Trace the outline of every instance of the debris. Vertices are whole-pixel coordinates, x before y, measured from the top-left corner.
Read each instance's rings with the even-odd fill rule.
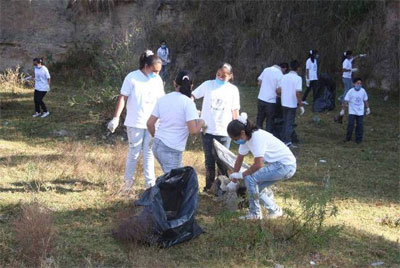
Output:
[[[322,159],[320,160],[319,161],[319,162],[324,163],[328,162],[327,161],[323,159]]]
[[[384,262],[380,261],[376,262],[375,262],[371,264],[371,265],[375,267],[380,266],[384,264]]]
[[[316,263],[314,261],[310,261],[310,265],[314,266]]]
[[[71,133],[64,129],[60,129],[62,130],[54,130],[53,133],[54,136],[64,137],[67,136],[71,136]]]
[[[272,267],[275,268],[284,268],[284,265],[278,264],[276,264]]]
[[[318,115],[314,115],[312,118],[312,121],[318,124],[322,121],[321,120],[319,116]]]

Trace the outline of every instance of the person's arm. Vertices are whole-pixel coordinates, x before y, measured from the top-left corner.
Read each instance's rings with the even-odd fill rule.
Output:
[[[259,170],[259,169],[263,167],[264,162],[264,158],[262,157],[256,157],[255,159],[254,157],[254,162],[252,166],[248,169],[242,173],[243,177],[243,178],[248,175],[250,175],[254,173]]]
[[[258,80],[258,86],[261,86],[262,82],[261,80]]]
[[[234,120],[238,119],[239,115],[239,110],[238,109],[234,109],[233,111],[232,109],[232,116],[233,120]]]
[[[370,108],[369,105],[368,99],[367,101],[364,101],[364,103],[367,109]]]
[[[276,94],[279,96],[281,96],[281,91],[282,91],[281,87],[278,87],[276,90]]]
[[[306,69],[306,79],[309,80],[309,69]]]
[[[206,122],[202,119],[196,119],[187,122],[187,126],[190,134],[196,134],[200,132],[205,123]]]
[[[233,172],[239,172],[240,170],[244,159],[244,155],[238,154],[238,155],[235,162]]]
[[[296,91],[297,102],[298,102],[299,107],[302,107],[303,106],[302,97],[302,92],[300,91]]]
[[[158,119],[156,116],[152,115],[151,115],[147,122],[147,128],[152,137],[154,137],[155,133],[155,125]]]
[[[126,100],[127,100],[127,96],[121,95],[120,95],[118,100],[114,115],[115,118],[119,118],[125,106]]]
[[[345,110],[348,105],[348,101],[343,101],[342,105],[342,109]]]
[[[48,83],[49,86],[50,84],[50,79],[51,78],[47,79]]]

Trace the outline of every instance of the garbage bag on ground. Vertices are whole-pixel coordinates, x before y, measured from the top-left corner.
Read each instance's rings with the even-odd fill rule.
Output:
[[[203,233],[202,228],[196,223],[195,216],[198,205],[198,183],[196,171],[191,167],[184,167],[182,168],[174,169],[158,178],[154,186],[146,190],[134,204],[135,207],[139,206],[143,208],[139,215],[133,216],[127,221],[119,226],[118,230],[113,234],[117,239],[124,240],[134,240],[149,244],[156,244],[163,248],[167,248],[189,240],[198,236]]]
[[[313,109],[314,112],[321,112],[333,110],[335,107],[335,103],[336,85],[335,81],[327,74],[326,73],[322,73],[319,77],[316,94],[316,96],[314,96]]]

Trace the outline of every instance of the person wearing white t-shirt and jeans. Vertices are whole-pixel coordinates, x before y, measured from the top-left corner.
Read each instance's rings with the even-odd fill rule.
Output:
[[[192,95],[195,99],[204,98],[202,103],[201,118],[204,120],[207,127],[206,132],[202,137],[203,148],[205,156],[206,178],[206,186],[204,187],[204,191],[210,189],[215,179],[215,167],[216,161],[213,154],[213,140],[215,139],[229,149],[230,143],[230,139],[228,136],[226,128],[229,123],[230,122],[238,117],[240,106],[240,100],[239,91],[237,87],[229,82],[233,78],[232,65],[225,63],[217,69],[216,80],[209,80],[204,82],[192,92]],[[222,165],[218,165],[219,174],[226,174],[226,170]]]
[[[154,162],[154,157],[151,148],[152,137],[148,131],[146,123],[151,114],[158,99],[165,95],[163,83],[161,78],[158,74],[161,69],[162,60],[151,51],[147,49],[139,58],[140,69],[130,73],[125,77],[114,115],[114,118],[108,123],[108,129],[113,133],[118,126],[120,116],[126,104],[127,112],[124,124],[127,128],[129,147],[125,170],[125,180],[124,191],[128,191],[132,188],[134,181],[134,175],[141,150],[143,150],[143,165],[146,187],[150,187],[154,185],[155,181]]]
[[[147,122],[147,126],[150,133],[154,138],[153,147],[153,152],[155,157],[159,162],[164,173],[167,173],[176,168],[182,167],[182,153],[185,149],[189,134],[195,134],[200,132],[204,124],[204,120],[200,119],[198,113],[195,103],[191,98],[191,94],[193,85],[193,77],[191,73],[187,71],[181,71],[174,81],[174,85],[175,91],[168,94],[160,98],[157,102],[151,116]],[[155,126],[158,120],[160,123],[157,130]]]
[[[168,48],[165,40],[163,40],[162,39],[160,48],[158,48],[157,53],[158,57],[160,57],[162,61],[162,68],[160,72],[160,75],[163,81],[165,82],[167,78],[168,74],[168,65],[170,61],[169,53],[169,49]]]
[[[43,58],[36,58],[33,60],[34,70],[35,90],[34,94],[35,114],[33,114],[33,118],[39,117],[43,118],[47,117],[50,113],[48,111],[43,99],[47,93],[50,89],[50,75],[47,67],[43,65]],[[40,112],[40,108],[42,109],[42,113]]]
[[[311,89],[312,89],[313,95],[313,99],[315,102],[316,97],[318,82],[318,69],[317,58],[319,57],[318,52],[317,50],[310,50],[309,55],[309,57],[306,62],[306,90],[302,98],[303,105],[304,104],[309,105],[306,101],[308,95]]]
[[[273,133],[274,119],[276,110],[276,106],[277,98],[276,90],[283,75],[286,71],[283,64],[279,65],[274,65],[270,67],[264,69],[258,78],[258,84],[260,85],[260,89],[258,97],[258,105],[257,118],[256,123],[259,128],[263,129],[263,123],[266,118],[266,130],[271,133]]]
[[[268,212],[267,218],[276,218],[283,215],[282,209],[278,207],[274,199],[273,193],[270,189],[264,190],[274,183],[282,180],[291,178],[296,172],[296,159],[290,149],[282,142],[271,134],[254,126],[247,118],[247,114],[242,113],[237,120],[233,120],[228,126],[227,130],[230,137],[234,142],[240,145],[237,158],[234,167],[234,172],[230,176],[231,181],[227,186],[228,189],[237,189],[237,180],[244,179],[247,188],[250,210],[248,215],[240,217],[238,219],[254,220],[263,218],[262,211],[260,207],[260,200],[264,207]],[[240,171],[244,158],[250,151],[254,158],[254,163],[247,170],[242,173]]]
[[[351,50],[349,50],[345,52],[342,58],[342,70],[343,72],[342,79],[344,91],[343,95],[339,96],[339,100],[343,103],[345,95],[346,95],[349,89],[353,87],[352,80],[352,74],[353,72],[357,72],[358,70],[357,68],[353,68],[353,61],[360,57],[364,57],[367,55],[365,54],[361,54],[354,57],[351,55],[353,54]]]
[[[356,143],[359,144],[362,142],[363,136],[363,122],[364,114],[369,115],[371,111],[369,107],[368,96],[364,88],[362,88],[362,82],[361,78],[354,78],[354,87],[349,90],[345,96],[344,100],[340,114],[342,117],[345,113],[345,109],[348,105],[348,110],[349,116],[346,137],[345,141],[350,141],[354,127],[354,123],[356,122],[355,137]]]
[[[300,109],[300,115],[304,114],[304,109],[301,98],[302,92],[302,78],[298,75],[299,67],[299,61],[295,60],[290,63],[290,68],[291,70],[288,74],[284,75],[280,82],[277,92],[281,97],[281,101],[283,114],[283,126],[281,138],[284,143],[289,147],[292,147],[292,134],[294,130],[295,119],[297,107],[301,108]]]

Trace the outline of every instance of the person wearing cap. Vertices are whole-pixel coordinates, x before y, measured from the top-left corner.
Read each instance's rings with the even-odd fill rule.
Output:
[[[162,68],[160,72],[160,75],[163,81],[165,82],[168,76],[168,65],[170,61],[170,58],[169,53],[170,53],[169,49],[165,40],[160,41],[161,45],[158,49],[157,52],[158,58],[159,56],[162,61]]]
[[[158,161],[164,173],[170,172],[173,169],[182,167],[182,153],[185,149],[189,134],[194,134],[199,133],[204,124],[204,120],[200,119],[194,102],[191,98],[193,83],[193,75],[188,71],[180,71],[176,77],[173,83],[175,91],[167,94],[159,99],[156,104],[150,117],[147,122],[147,129],[154,138],[153,145],[153,152],[155,157]],[[156,124],[159,120],[159,125],[156,130]]]
[[[317,60],[319,56],[318,51],[316,50],[310,50],[308,59],[306,61],[306,90],[302,98],[302,100],[303,104],[308,105],[308,103],[306,100],[311,89],[313,93],[313,100],[315,101],[316,97],[318,82],[318,65]]]
[[[50,90],[50,75],[48,70],[46,66],[44,66],[42,58],[36,58],[33,60],[34,70],[35,89],[34,94],[35,113],[31,116],[35,118],[40,116],[42,118],[49,116],[50,112],[48,111],[43,99]],[[40,108],[42,110],[42,114],[41,112]]]
[[[205,158],[206,178],[206,184],[203,191],[210,189],[215,179],[215,167],[216,161],[213,152],[213,140],[215,139],[229,149],[231,141],[227,133],[226,127],[232,119],[236,119],[239,116],[240,102],[239,90],[236,86],[229,82],[233,77],[232,67],[229,63],[224,63],[218,68],[215,80],[209,80],[204,82],[192,92],[193,98],[197,99],[204,98],[202,103],[201,116],[207,126],[207,128],[202,136],[202,141]],[[219,174],[226,174],[226,168],[218,164],[218,170]]]
[[[158,99],[165,94],[162,80],[158,74],[160,72],[162,63],[161,59],[149,50],[147,50],[140,55],[139,64],[140,68],[130,73],[125,77],[114,115],[114,118],[108,123],[108,129],[113,133],[119,125],[119,119],[126,103],[126,108],[127,112],[124,124],[127,128],[129,147],[124,176],[125,180],[123,188],[123,192],[129,192],[133,186],[134,182],[134,175],[141,151],[143,151],[143,165],[146,187],[150,187],[154,185],[155,181],[154,162],[154,157],[151,148],[152,137],[148,131],[146,123],[151,114]]]

